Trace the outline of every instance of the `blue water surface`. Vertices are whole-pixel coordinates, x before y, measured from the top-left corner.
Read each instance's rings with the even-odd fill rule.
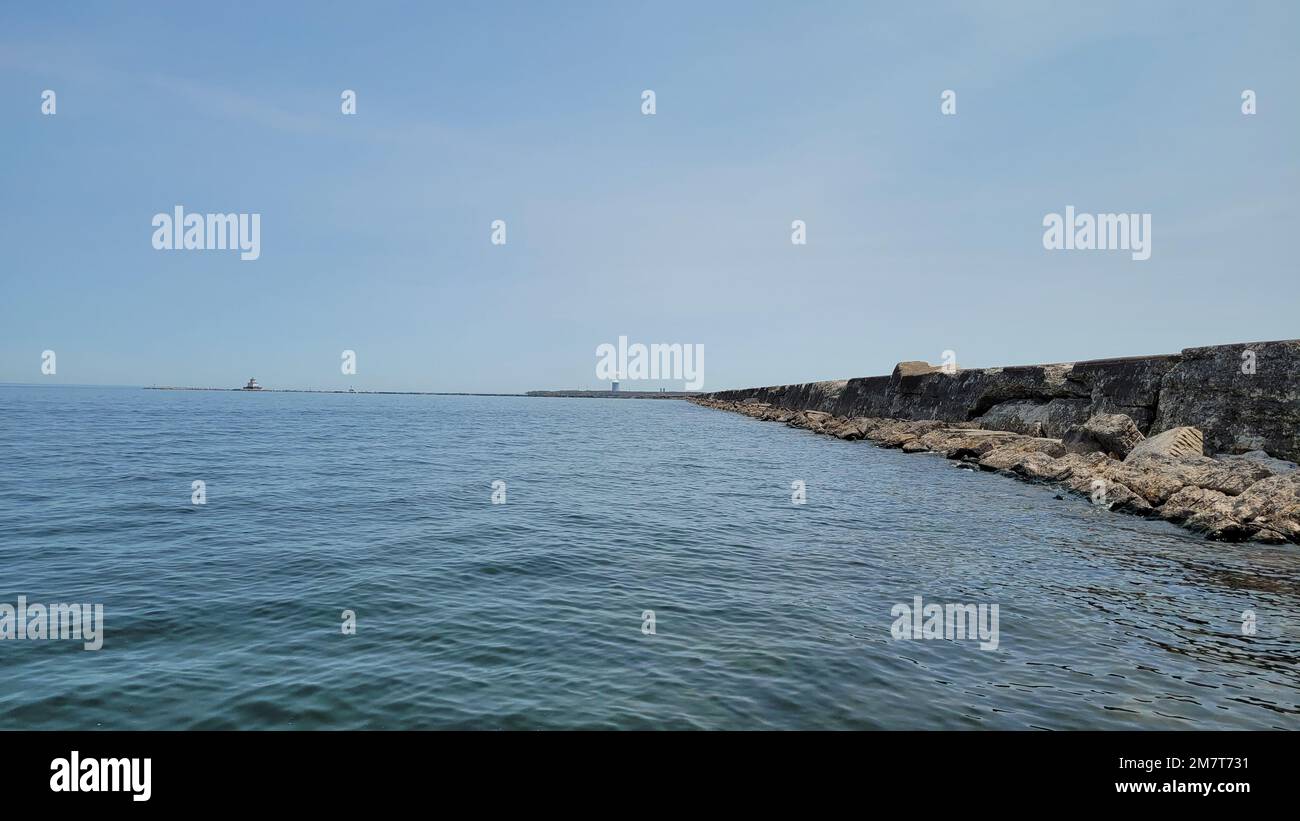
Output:
[[[936,455],[909,455],[672,401],[157,391],[143,389],[0,386],[0,602],[102,602],[106,628],[103,649],[87,652],[78,641],[0,640],[0,728],[507,728],[1300,728],[1300,554],[1295,546],[1214,544],[1164,523],[1109,512],[1047,487],[958,468]],[[999,648],[983,651],[976,640],[895,640],[890,609],[919,595],[928,603],[998,604]],[[206,483],[206,505],[191,504],[194,480]],[[358,617],[355,636],[341,632],[344,609]],[[506,504],[492,504],[493,480],[505,481]],[[791,504],[794,481],[806,484],[807,504]],[[1253,636],[1241,629],[1247,611],[1256,617]]]

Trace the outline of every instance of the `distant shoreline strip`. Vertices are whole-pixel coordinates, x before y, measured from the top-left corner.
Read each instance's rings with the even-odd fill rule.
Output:
[[[241,388],[165,386],[145,386],[143,390],[234,392],[254,394],[259,393],[293,393],[316,394],[371,395],[465,396],[498,397],[588,398],[647,399],[683,399],[698,395],[694,392],[643,391],[531,391],[524,393],[435,392],[425,391],[334,390],[308,389],[283,389],[261,388],[252,390]]]

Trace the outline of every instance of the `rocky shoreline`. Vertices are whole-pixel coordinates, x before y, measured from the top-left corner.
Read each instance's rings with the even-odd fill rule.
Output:
[[[1216,540],[1300,544],[1300,471],[1294,463],[1242,445],[1263,439],[1280,445],[1274,451],[1294,455],[1294,420],[1300,408],[1293,390],[1297,371],[1249,384],[1267,388],[1263,395],[1237,395],[1230,404],[1210,373],[1197,385],[1191,373],[1177,373],[1187,351],[1155,367],[1167,381],[1171,374],[1180,388],[1162,396],[1157,376],[1153,399],[1132,415],[1113,411],[1115,393],[1134,395],[1134,385],[1149,390],[1153,357],[1081,363],[1089,370],[1111,373],[1113,390],[1093,391],[1090,412],[1081,418],[1076,407],[1063,414],[1051,404],[1070,397],[1033,395],[1033,383],[1046,384],[1044,374],[1066,385],[1078,364],[941,373],[938,391],[907,392],[907,379],[934,380],[938,369],[925,363],[901,363],[891,377],[719,392],[687,401],[846,440],[866,440],[909,453],[931,452],[977,468],[1063,488],[1110,509],[1172,522]],[[893,405],[894,415],[835,413],[832,409],[863,404],[864,392],[850,390],[852,384],[887,379],[886,402],[867,398],[866,405]],[[1192,360],[1237,364],[1242,346],[1196,349]],[[1207,418],[1208,433],[1195,425],[1161,425],[1172,406],[1180,416]],[[1205,455],[1206,443],[1238,442],[1234,452]],[[973,383],[993,393],[995,403],[955,388]],[[899,408],[955,418],[900,419]],[[1262,349],[1300,351],[1300,343],[1256,343]],[[979,415],[971,419],[970,407],[983,407]]]

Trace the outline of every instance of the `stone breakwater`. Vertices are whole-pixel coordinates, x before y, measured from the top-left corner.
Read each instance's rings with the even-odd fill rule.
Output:
[[[1173,355],[948,372],[924,362],[902,362],[887,376],[715,392],[688,401],[849,440],[863,439],[909,452],[931,452],[987,470],[1060,486],[1114,510],[1168,520],[1222,541],[1300,542],[1300,474],[1292,460],[1300,458],[1300,340],[1192,348]]]
[[[1069,428],[1101,412],[1129,415],[1145,436],[1184,425],[1201,429],[1208,453],[1242,453],[1259,450],[1293,462],[1300,462],[1300,340],[1190,348],[1176,354],[1056,364],[958,370],[951,374],[925,362],[901,362],[890,375],[706,393],[707,398],[738,401],[749,399],[792,410],[815,410],[848,417],[862,416],[914,420],[979,421],[981,427],[1058,438]]]

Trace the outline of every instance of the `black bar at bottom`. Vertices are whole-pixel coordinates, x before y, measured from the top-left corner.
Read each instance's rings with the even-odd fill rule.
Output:
[[[928,809],[939,803],[966,804],[981,797],[997,799],[997,807],[1154,806],[1193,799],[1216,809],[1240,806],[1242,801],[1285,799],[1293,792],[1282,772],[1291,758],[1291,737],[1284,733],[1187,732],[981,733],[782,733],[202,732],[10,732],[0,735],[0,784],[7,799],[21,798],[55,809],[252,808],[281,805],[339,807],[402,800],[468,800],[483,808],[514,800],[533,804],[532,811],[581,804],[611,790],[625,793],[629,808],[676,801],[692,793],[749,804],[777,794],[822,802],[835,795],[852,795],[857,803],[888,797],[920,801]],[[143,799],[144,759],[148,759],[147,800]],[[101,783],[108,791],[84,791]]]

